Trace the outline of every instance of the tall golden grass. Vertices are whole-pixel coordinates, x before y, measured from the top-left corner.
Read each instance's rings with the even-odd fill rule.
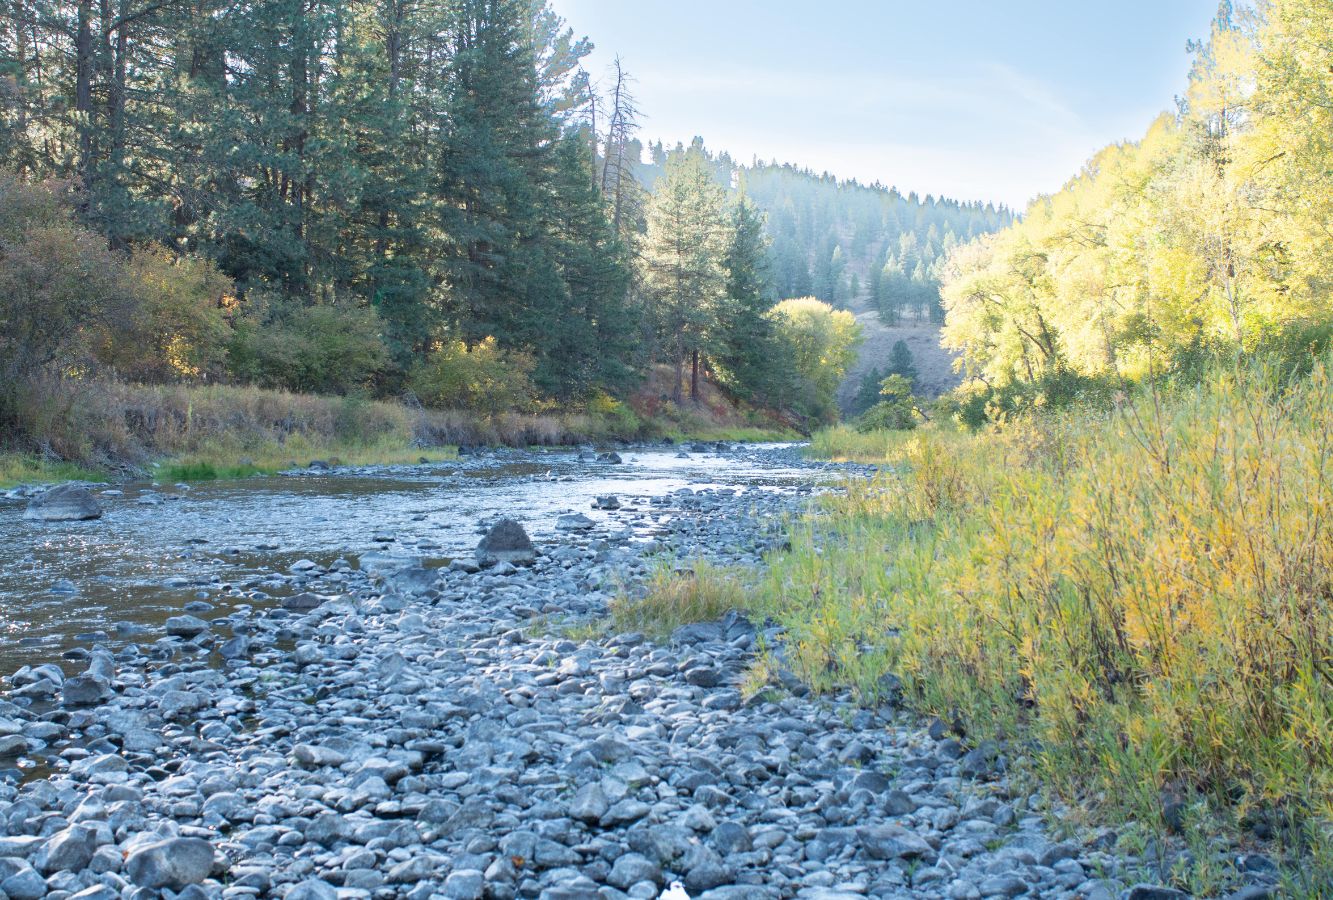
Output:
[[[823,454],[861,457],[882,444],[889,471],[828,501],[826,513],[799,528],[790,553],[773,559],[764,604],[790,628],[800,673],[818,687],[850,684],[872,696],[884,672],[899,673],[920,709],[963,720],[971,732],[1032,741],[1044,776],[1070,797],[1161,825],[1170,798],[1216,825],[1218,813],[1238,831],[1261,820],[1300,858],[1292,878],[1333,876],[1329,850],[1333,803],[1333,382],[1323,364],[1310,377],[1285,384],[1260,367],[1218,372],[1204,385],[1136,396],[1112,412],[1037,419],[974,435],[933,428],[894,435],[827,434],[815,443]]]

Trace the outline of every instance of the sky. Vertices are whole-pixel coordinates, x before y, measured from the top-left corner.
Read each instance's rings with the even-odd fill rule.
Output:
[[[618,54],[635,80],[643,140],[675,144],[699,135],[713,151],[726,151],[740,161],[777,159],[848,178],[958,199],[1003,202],[1021,211],[1033,196],[1058,190],[1102,145],[1141,137],[1157,114],[1175,109],[1174,99],[1185,87],[1190,61],[1185,41],[1207,36],[1216,0],[770,0],[551,0],[551,6],[596,47],[585,64],[596,79]]]

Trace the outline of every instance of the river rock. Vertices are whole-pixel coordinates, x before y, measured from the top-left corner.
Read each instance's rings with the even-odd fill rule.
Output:
[[[857,835],[867,855],[874,859],[885,860],[923,858],[933,858],[934,854],[929,844],[914,832],[897,825],[885,825],[864,827],[857,830]]]
[[[329,599],[310,592],[303,592],[282,598],[280,602],[282,608],[291,611],[304,612],[316,609]]]
[[[80,871],[88,865],[97,849],[97,837],[95,829],[82,825],[73,825],[53,834],[34,856],[33,864],[38,870],[48,873],[60,871]]]
[[[338,892],[330,883],[317,879],[308,879],[297,884],[286,893],[284,900],[337,900]]]
[[[83,486],[72,484],[63,484],[49,489],[29,502],[24,515],[26,519],[42,521],[80,521],[98,519],[103,515],[103,509],[97,499]]]
[[[592,508],[599,510],[616,510],[620,509],[622,505],[618,498],[614,495],[597,496],[592,504]]]
[[[531,565],[536,559],[536,551],[529,537],[521,524],[512,519],[504,519],[493,526],[479,543],[476,552],[476,560],[482,567],[488,567],[500,562],[506,562],[518,565]]]
[[[556,527],[561,530],[574,531],[582,531],[592,529],[595,524],[590,518],[581,514],[566,514],[558,517]]]
[[[14,867],[18,870],[0,880],[0,888],[10,900],[38,900],[47,896],[47,887],[45,879],[31,866],[25,864],[20,867]]]
[[[131,882],[138,886],[153,889],[168,888],[179,891],[191,884],[196,884],[206,879],[212,870],[215,854],[210,843],[200,838],[170,838],[140,847],[129,854],[125,862],[126,871]]]
[[[62,688],[63,704],[69,707],[97,705],[112,697],[114,693],[107,678],[97,674],[86,673],[69,678],[65,681]]]
[[[168,618],[165,623],[165,630],[168,635],[189,639],[193,638],[209,630],[209,624],[201,619],[192,615],[187,614]]]

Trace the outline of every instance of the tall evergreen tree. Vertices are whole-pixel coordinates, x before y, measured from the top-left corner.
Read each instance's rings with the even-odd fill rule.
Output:
[[[688,362],[691,368],[691,398],[698,400],[701,357],[717,322],[719,305],[725,296],[727,275],[723,265],[729,242],[729,226],[725,213],[725,190],[712,178],[701,146],[673,152],[666,162],[664,175],[652,197],[647,212],[648,230],[642,256],[644,281],[662,347],[666,349],[677,373],[673,392],[677,400],[682,399],[682,371]]]
[[[541,229],[540,205],[549,185],[556,128],[542,103],[528,21],[530,7],[526,0],[457,0],[451,31],[452,48],[446,75],[449,88],[448,116],[439,155],[438,183],[443,241],[439,262],[450,311],[462,336],[473,342],[493,335],[503,346],[530,351],[541,357],[551,350],[565,295]]]
[[[765,231],[765,217],[743,193],[732,206],[730,238],[724,263],[726,275],[725,297],[720,307],[713,352],[719,373],[731,389],[742,396],[763,401],[775,395],[775,382],[781,375],[780,353],[772,320],[766,314],[771,307],[768,262],[769,243]]]
[[[577,134],[562,136],[555,149],[554,178],[548,204],[552,253],[565,288],[564,308],[554,322],[549,350],[539,362],[535,378],[548,393],[560,399],[580,398],[598,390],[614,394],[622,392],[633,382],[637,366],[640,322],[638,309],[629,302],[630,269],[627,252],[604,211],[601,193],[589,178],[593,163],[588,145]]]

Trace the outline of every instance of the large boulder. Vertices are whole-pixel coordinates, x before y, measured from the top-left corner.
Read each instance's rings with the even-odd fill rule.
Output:
[[[200,883],[210,875],[214,862],[214,852],[210,843],[200,838],[170,838],[143,846],[130,853],[126,860],[126,871],[131,882],[140,887],[154,889],[166,887],[178,892],[189,885]]]
[[[99,674],[85,673],[67,679],[63,684],[63,704],[68,707],[91,706],[99,704],[114,696],[114,692],[107,678]]]
[[[171,617],[165,621],[165,629],[168,635],[188,639],[192,639],[209,630],[209,626],[207,622],[197,617],[187,614]]]
[[[104,514],[100,503],[85,487],[75,484],[63,484],[50,489],[31,500],[25,512],[25,519],[44,521],[79,521],[97,519]]]
[[[503,562],[519,565],[528,565],[536,560],[536,551],[529,537],[521,524],[511,519],[504,519],[492,527],[479,543],[476,552],[476,559],[479,565],[487,567]]]

